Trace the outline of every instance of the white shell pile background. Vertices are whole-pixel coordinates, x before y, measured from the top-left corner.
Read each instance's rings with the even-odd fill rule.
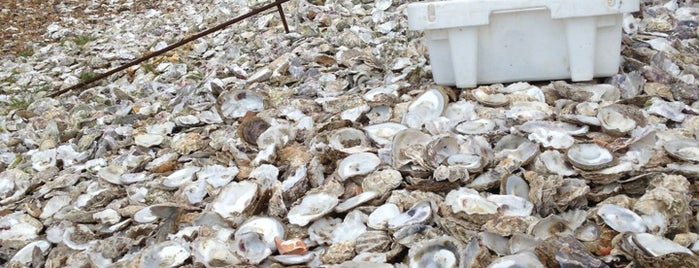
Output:
[[[34,56],[1,58],[0,72],[0,264],[9,267],[201,267],[294,265],[356,267],[621,267],[630,264],[645,267],[699,267],[699,187],[699,67],[699,5],[689,1],[642,1],[641,12],[625,15],[623,61],[619,75],[589,83],[544,82],[491,85],[461,90],[434,85],[421,33],[407,31],[406,1],[320,0],[293,0],[283,5],[292,33],[285,34],[275,9],[253,17],[112,77],[91,88],[54,98],[45,97],[51,89],[66,88],[93,74],[105,71],[246,12],[264,3],[238,0],[160,1],[161,10],[117,13],[91,25],[68,19],[49,26],[45,35],[56,42],[36,46]],[[130,5],[133,1],[92,1],[92,9]],[[91,36],[85,44],[72,41],[71,36]]]

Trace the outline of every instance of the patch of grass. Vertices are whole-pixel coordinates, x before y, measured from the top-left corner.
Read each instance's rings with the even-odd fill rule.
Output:
[[[83,46],[91,41],[95,40],[95,38],[89,35],[79,35],[81,36],[76,36],[72,38],[72,40],[75,44],[79,46]]]
[[[194,81],[199,81],[204,79],[204,75],[203,73],[199,71],[194,71],[196,72],[193,72],[186,77],[187,79],[196,80]]]
[[[23,50],[18,53],[18,56],[23,57],[29,57],[33,55],[34,53],[35,52],[31,49],[28,48]]]
[[[148,74],[149,73],[157,74],[159,72],[157,72],[155,64],[149,62],[145,63],[146,62],[142,63],[141,64],[141,68],[143,68],[144,73]]]
[[[10,76],[5,78],[0,82],[14,83],[18,81],[17,80],[14,76]]]
[[[33,101],[34,100],[20,98],[16,97],[12,97],[6,107],[10,109],[8,110],[23,110],[27,108]]]
[[[80,83],[84,82],[95,77],[97,74],[90,72],[84,72],[80,74],[78,78]]]

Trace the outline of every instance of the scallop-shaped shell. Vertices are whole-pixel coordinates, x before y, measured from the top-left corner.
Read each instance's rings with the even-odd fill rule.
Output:
[[[339,202],[338,197],[320,192],[322,193],[309,194],[304,197],[299,204],[292,207],[289,211],[287,217],[290,223],[300,226],[305,226],[312,221],[317,219],[331,212],[338,203]]]
[[[372,153],[365,152],[363,153],[356,153],[348,156],[339,162],[337,169],[337,173],[340,179],[343,180],[356,176],[369,174],[375,170],[381,164],[381,160],[376,155]]]
[[[584,170],[599,170],[610,166],[615,163],[615,158],[609,150],[594,143],[578,143],[569,148],[566,154],[568,161],[574,166]]]
[[[356,244],[355,249],[358,253],[365,252],[384,252],[388,251],[392,243],[391,237],[384,231],[366,231],[359,236],[356,240]]]

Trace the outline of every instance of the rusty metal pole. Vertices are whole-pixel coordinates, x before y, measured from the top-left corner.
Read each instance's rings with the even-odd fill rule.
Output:
[[[286,33],[290,33],[283,9],[281,5],[284,2],[280,0],[276,0],[277,6],[278,11],[283,25]]]
[[[55,97],[76,89],[82,88],[90,84],[133,66],[152,58],[159,56],[169,51],[207,35],[225,28],[231,25],[258,14],[271,8],[277,8],[281,16],[282,22],[287,33],[289,32],[289,30],[283,13],[281,4],[282,4],[291,0],[275,0],[275,2],[262,6],[240,16],[225,22],[212,28],[203,31],[191,36],[185,38],[180,41],[160,50],[151,53],[147,53],[141,57],[118,67],[81,82],[73,86],[50,93],[47,97]]]

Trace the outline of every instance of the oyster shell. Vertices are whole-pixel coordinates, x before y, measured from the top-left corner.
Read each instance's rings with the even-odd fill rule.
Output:
[[[615,157],[605,148],[593,143],[578,143],[569,148],[566,154],[568,161],[575,167],[585,170],[599,170],[611,166],[615,163]]]

